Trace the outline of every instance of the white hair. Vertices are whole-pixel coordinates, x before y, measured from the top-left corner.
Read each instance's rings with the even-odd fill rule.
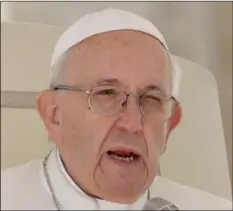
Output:
[[[171,93],[174,97],[178,97],[180,85],[182,76],[182,72],[178,62],[178,59],[173,56],[170,54],[172,65],[172,86]]]

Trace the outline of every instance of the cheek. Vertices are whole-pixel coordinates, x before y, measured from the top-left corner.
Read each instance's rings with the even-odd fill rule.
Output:
[[[84,133],[83,135],[84,128],[84,117],[83,112],[76,108],[71,108],[69,107],[65,109],[65,110],[62,114],[61,126],[62,134],[64,141],[64,145],[69,145],[73,147],[77,148],[80,143],[81,145],[81,140],[83,140]]]
[[[62,147],[66,149],[74,158],[74,156],[79,159],[86,159],[90,161],[97,162],[100,155],[100,151],[106,137],[115,120],[114,117],[105,117],[97,115],[92,111],[88,109],[85,99],[83,100],[79,100],[79,102],[72,102],[66,103],[69,101],[64,102],[62,109],[61,116],[60,121],[61,119],[61,124],[60,128],[63,141]]]
[[[162,155],[166,141],[166,125],[164,124],[158,124],[154,125],[149,125],[144,127],[144,133],[146,141],[147,141],[148,155],[150,162],[157,162],[157,159],[159,159],[159,156]]]
[[[113,117],[108,117],[100,116],[95,114],[91,111],[87,111],[86,113],[85,111],[85,129],[84,127],[85,139],[88,143],[89,141],[89,146],[92,146],[93,153],[96,157],[100,157],[102,152],[103,152],[103,146],[105,143],[105,141],[109,131],[110,131],[115,121],[115,118]]]
[[[59,98],[59,108],[58,113],[60,124],[60,133],[62,137],[62,148],[68,150],[71,154],[71,152],[80,148],[79,145],[83,143],[82,142],[84,134],[83,135],[84,127],[84,112],[86,105],[84,99],[80,98],[77,98],[77,95],[73,93],[64,95],[63,98]]]

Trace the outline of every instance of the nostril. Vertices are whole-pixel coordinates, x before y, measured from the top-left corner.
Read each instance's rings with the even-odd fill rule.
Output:
[[[126,108],[127,102],[128,101],[124,101],[124,103],[123,101],[121,105],[124,109],[125,106]]]

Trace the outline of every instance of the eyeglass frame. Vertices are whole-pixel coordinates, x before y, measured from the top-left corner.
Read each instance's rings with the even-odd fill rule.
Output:
[[[80,88],[72,86],[60,85],[55,85],[57,86],[53,86],[50,88],[54,91],[59,90],[66,90],[82,92],[88,95],[88,105],[91,110],[95,112],[95,109],[92,107],[91,102],[91,95],[93,91],[102,86],[97,86],[89,90],[87,90]],[[176,106],[180,105],[180,103],[173,95],[165,93],[165,94],[169,96],[168,99],[168,100],[172,100],[174,101],[174,105]],[[136,94],[139,99],[140,102],[140,98],[148,92],[154,90],[156,90],[156,88],[153,88],[149,90],[144,92],[141,94]],[[129,92],[128,94],[125,90],[123,90],[126,96],[126,100],[125,101],[127,106],[128,99],[131,94],[132,94],[136,95],[133,92]],[[142,115],[144,116],[144,114],[141,107],[140,103],[137,104],[139,104],[139,108]],[[118,113],[122,112],[120,111],[118,112],[116,112],[116,114],[107,115],[104,116],[107,116],[116,115]],[[116,86],[108,85],[105,86],[113,86],[111,87],[117,88]],[[168,119],[164,120],[166,121],[172,116],[172,114]],[[162,93],[161,90],[160,92]],[[123,107],[122,110],[124,109]]]

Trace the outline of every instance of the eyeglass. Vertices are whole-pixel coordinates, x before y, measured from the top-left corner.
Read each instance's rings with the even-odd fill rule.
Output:
[[[130,95],[136,96],[137,100],[137,104],[139,107],[141,113],[144,117],[149,119],[153,121],[166,121],[171,117],[174,110],[174,106],[180,103],[171,95],[163,93],[161,90],[155,88],[147,91],[141,94],[128,93],[124,90],[120,88],[114,86],[110,86],[102,85],[104,86],[99,86],[91,90],[86,90],[76,87],[59,85],[52,88],[52,90],[66,90],[83,92],[89,95],[88,100],[88,104],[90,109],[96,113],[100,115],[104,115],[106,116],[111,115],[115,115],[123,111],[126,107],[128,103],[128,99]]]

